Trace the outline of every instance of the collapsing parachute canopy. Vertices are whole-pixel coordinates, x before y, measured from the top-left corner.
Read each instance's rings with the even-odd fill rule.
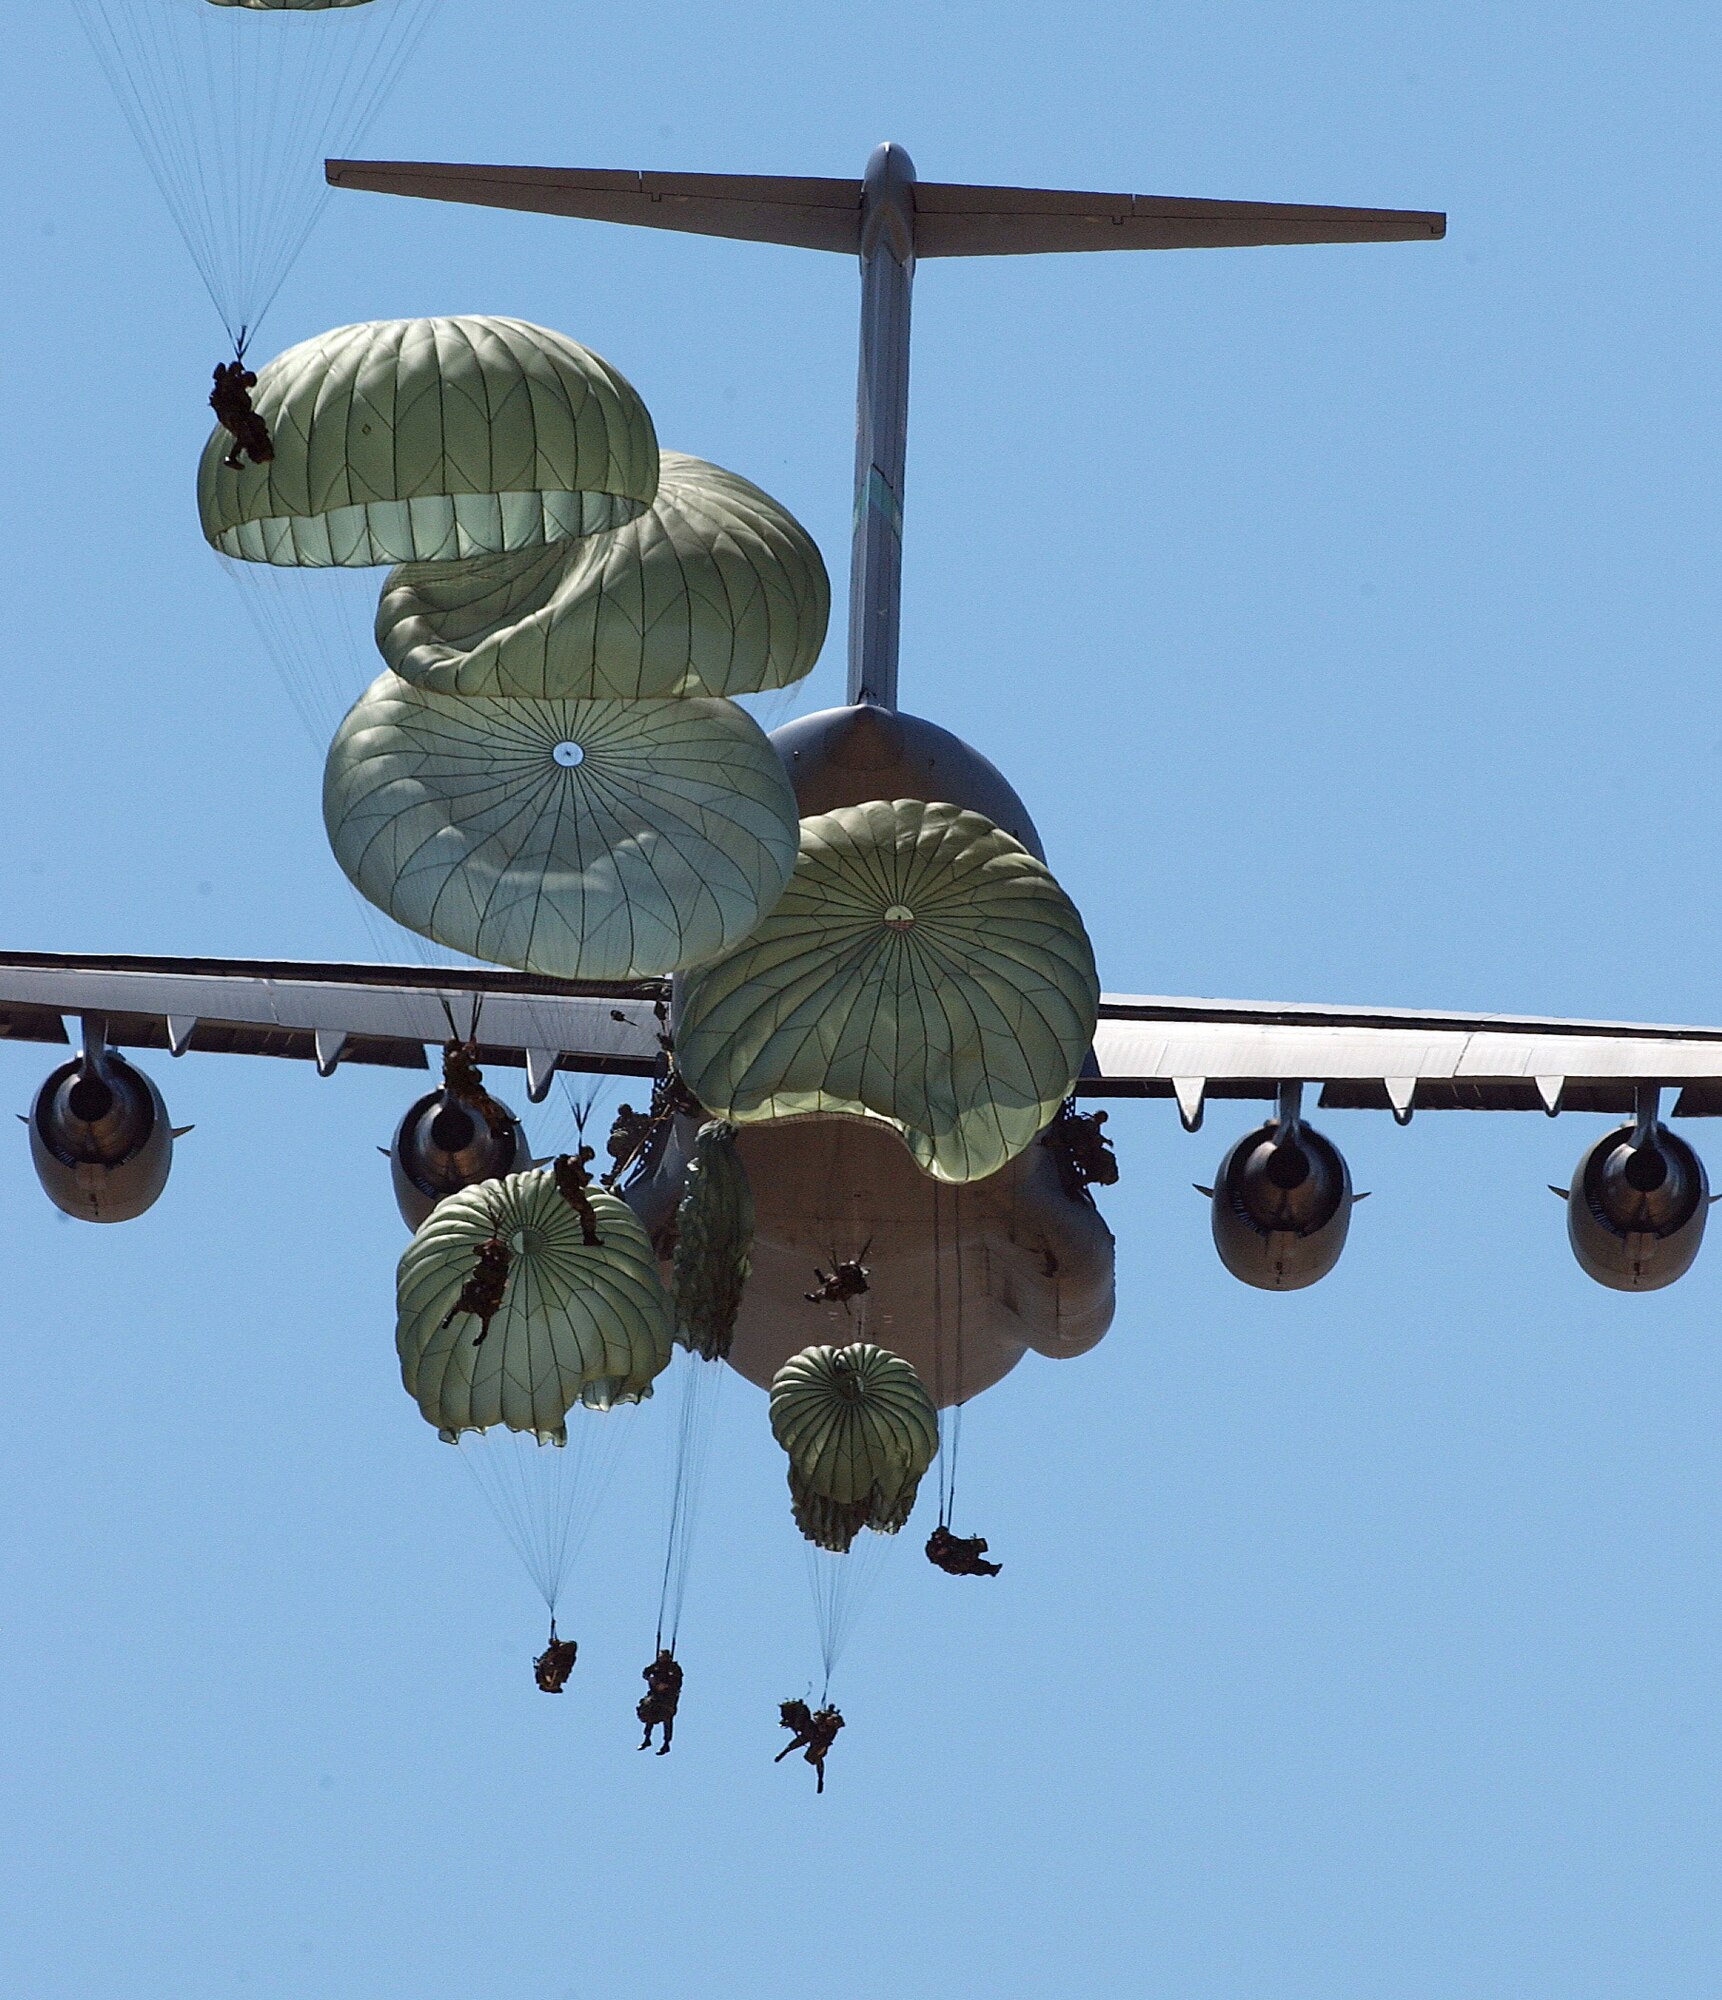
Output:
[[[938,1413],[919,1376],[907,1362],[878,1345],[857,1343],[839,1348],[818,1345],[791,1358],[775,1376],[770,1391],[770,1419],[774,1435],[790,1458],[789,1479],[796,1521],[806,1538],[831,1552],[845,1553],[862,1527],[895,1534],[910,1517],[920,1480],[938,1451]]]
[[[829,583],[817,546],[787,511],[750,482],[699,459],[665,451],[652,509],[610,535],[521,553],[399,568],[386,581],[377,617],[377,643],[386,661],[405,679],[440,692],[525,697],[641,697],[758,692],[791,684],[812,670],[823,642],[829,613]]]
[[[947,804],[902,800],[838,808],[802,822],[800,852],[790,885],[760,929],[723,959],[690,975],[680,990],[675,1035],[678,1064],[687,1083],[711,1114],[743,1124],[818,1112],[877,1116],[897,1128],[923,1171],[950,1183],[985,1178],[1027,1147],[1068,1095],[1093,1040],[1099,993],[1092,949],[1075,907],[1042,863],[982,816]]]
[[[747,1174],[736,1148],[736,1127],[716,1121],[703,1125],[696,1138],[676,1216],[676,1236],[672,1268],[678,1338],[695,1353],[708,1360],[723,1359],[729,1351],[744,1285],[750,1273],[755,1210]]]
[[[350,711],[331,745],[325,771],[324,816],[335,857],[361,894],[404,926],[451,948],[522,970],[569,978],[615,980],[657,976],[712,956],[747,934],[778,898],[795,862],[797,821],[787,776],[763,732],[742,709],[720,700],[538,702],[428,695],[386,671]]]
[[[547,1172],[528,1172],[468,1188],[441,1201],[400,1259],[397,1278],[397,1346],[404,1384],[425,1417],[446,1439],[498,1425],[559,1445],[565,1440],[565,1415],[577,1402],[598,1410],[644,1398],[671,1356],[671,1310],[646,1233],[621,1199],[596,1188],[588,1195],[601,1241],[589,1245],[581,1218]],[[486,1331],[461,1301],[485,1248],[495,1242],[506,1248],[506,1285]]]
[[[209,4],[228,7],[239,7],[259,11],[316,11],[370,4],[374,4],[374,0],[209,0]]]
[[[641,513],[657,492],[658,450],[649,415],[633,387],[598,357],[565,336],[522,321],[486,315],[372,322],[339,328],[287,350],[261,370],[251,401],[273,440],[274,456],[267,463],[229,466],[230,434],[218,426],[205,448],[197,481],[204,536],[226,556],[286,566],[323,567],[446,560],[517,551],[617,527]]]

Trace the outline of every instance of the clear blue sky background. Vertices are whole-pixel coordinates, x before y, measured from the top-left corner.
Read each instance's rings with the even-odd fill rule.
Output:
[[[33,1185],[21,1136],[0,1155],[6,1422],[0,1461],[0,1958],[6,1990],[38,2000],[615,2000],[615,1995],[1166,1996],[1166,2000],[1699,2000],[1718,1984],[1718,1247],[1670,1294],[1623,1299],[1578,1274],[1552,1198],[1598,1120],[1330,1117],[1372,1199],[1332,1280],[1292,1298],[1251,1294],[1222,1274],[1194,1193],[1249,1112],[1218,1107],[1195,1139],[1160,1104],[1119,1111],[1120,1314],[1109,1340],[1079,1362],[1029,1361],[970,1412],[961,1513],[1007,1560],[996,1585],[953,1584],[896,1550],[836,1689],[852,1719],[820,1801],[801,1767],[774,1769],[775,1703],[814,1670],[807,1587],[758,1393],[730,1384],[684,1640],[690,1691],[674,1756],[636,1757],[631,1709],[651,1635],[667,1425],[646,1423],[603,1517],[574,1625],[585,1649],[568,1696],[545,1702],[525,1677],[539,1610],[474,1494],[400,1393],[389,1333],[398,1226],[378,1156],[411,1080],[205,1057],[154,1065],[190,1138],[158,1210],[112,1231],[61,1221]],[[1026,794],[1116,989],[1714,1021],[1722,1012],[1717,926],[1717,9],[1667,4],[1026,5],[1017,0],[629,8],[449,0],[372,146],[406,156],[842,174],[897,137],[928,177],[1449,208],[1445,244],[929,265],[918,293],[903,695],[992,754]],[[0,933],[11,946],[369,957],[372,938],[324,846],[314,754],[196,529],[191,489],[216,326],[66,7],[35,4],[8,23],[0,395],[8,654]],[[849,502],[855,275],[834,258],[343,195],[281,298],[266,347],[368,315],[500,310],[562,326],[623,367],[665,438],[768,484],[819,534],[841,589]],[[49,1058],[0,1049],[0,1086],[22,1110]],[[802,705],[841,698],[834,644]]]

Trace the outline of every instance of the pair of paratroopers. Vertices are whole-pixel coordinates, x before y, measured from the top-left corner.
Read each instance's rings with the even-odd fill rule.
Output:
[[[683,1670],[669,1649],[660,1647],[653,1661],[641,1673],[648,1689],[636,1707],[636,1715],[646,1731],[639,1749],[651,1749],[654,1730],[663,1730],[658,1755],[669,1752],[683,1683]],[[560,1639],[553,1619],[547,1648],[534,1660],[534,1676],[540,1691],[559,1695],[565,1687],[577,1659],[578,1650],[576,1641]]]

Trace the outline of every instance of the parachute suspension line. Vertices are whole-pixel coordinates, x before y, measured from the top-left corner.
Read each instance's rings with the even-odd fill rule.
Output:
[[[848,1552],[840,1555],[804,1542],[806,1566],[820,1641],[822,1676],[820,1706],[828,1700],[835,1670],[871,1597],[897,1537],[863,1529]]]
[[[566,1445],[540,1444],[531,1435],[495,1429],[482,1434],[464,1434],[457,1447],[462,1462],[487,1502],[554,1620],[571,1570],[587,1538],[632,1428],[630,1406],[599,1413],[577,1407],[569,1413]]]
[[[805,689],[799,681],[786,686],[755,694],[743,694],[732,698],[751,714],[760,727],[769,734],[789,719],[790,712],[804,695]]]
[[[397,82],[440,0],[372,0],[362,6],[321,9],[212,6],[205,0],[74,0],[84,29],[188,252],[241,355],[279,291],[330,195],[321,164],[325,154],[352,150]]]
[[[954,1327],[949,1342],[952,1359],[949,1374],[950,1403],[945,1403],[947,1335],[942,1303],[942,1289],[938,1274],[942,1266],[940,1204],[947,1192],[941,1184],[934,1183],[936,1303],[935,1350],[937,1372],[942,1379],[935,1392],[939,1407],[939,1526],[950,1528],[954,1509],[966,1387],[964,1343],[965,1307],[961,1214],[953,1213],[950,1233],[954,1265]],[[953,1211],[960,1205],[961,1189],[953,1187],[949,1192]]]
[[[950,1490],[948,1455],[944,1449],[947,1400],[946,1329],[943,1288],[944,1247],[942,1222],[941,1183],[933,1182],[933,1213],[934,1399],[937,1406],[941,1448],[937,1458],[939,1526],[949,1527],[954,1496]]]
[[[243,561],[214,552],[257,634],[275,676],[313,754],[319,782],[328,745],[342,718],[375,674],[377,661],[370,643],[378,584],[374,572],[350,569],[290,569]],[[349,890],[379,958],[392,958],[404,947],[424,966],[473,963],[394,923],[348,883]]]
[[[700,1503],[706,1477],[724,1364],[683,1349],[680,1370],[678,1416],[674,1442],[674,1464],[655,1642],[656,1648],[675,1654],[688,1582]]]
[[[319,771],[331,738],[343,717],[375,674],[377,661],[370,644],[377,589],[375,574],[366,571],[289,569],[238,560],[216,552],[216,559],[231,582],[316,756]]]

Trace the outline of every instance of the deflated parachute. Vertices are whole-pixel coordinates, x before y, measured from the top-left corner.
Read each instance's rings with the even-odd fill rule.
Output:
[[[756,1213],[747,1174],[736,1148],[736,1127],[716,1121],[704,1125],[697,1135],[677,1213],[672,1270],[678,1337],[695,1353],[710,1361],[728,1355],[744,1286],[749,1274]]]
[[[817,547],[788,511],[746,480],[697,458],[665,451],[652,509],[611,535],[499,556],[398,568],[385,583],[377,619],[377,643],[385,659],[405,680],[444,693],[557,698],[728,695],[784,687],[811,672],[822,645],[829,613],[829,583]]]
[[[756,933],[722,959],[689,975],[680,992],[675,1037],[679,1067],[689,1086],[712,1115],[743,1124],[815,1112],[867,1114],[896,1126],[920,1167],[940,1181],[965,1182],[991,1175],[1030,1143],[1066,1098],[1091,1045],[1099,999],[1093,953],[1079,915],[1043,864],[982,816],[950,805],[900,800],[842,808],[802,821],[800,851],[789,887]]]
[[[335,329],[288,350],[261,370],[250,400],[273,440],[274,456],[263,464],[227,464],[232,438],[219,426],[207,443],[198,473],[199,506],[205,536],[223,555],[276,565],[316,567],[435,561],[526,550],[620,526],[643,512],[657,492],[658,451],[649,413],[632,387],[596,355],[563,335],[522,321],[486,315],[372,322]]]
[[[227,7],[239,7],[259,11],[321,11],[336,8],[373,4],[373,0],[209,0],[209,4]]]
[[[893,1534],[909,1519],[920,1479],[938,1450],[937,1411],[918,1375],[906,1361],[875,1344],[857,1343],[842,1347],[818,1346],[792,1357],[775,1376],[770,1391],[770,1419],[774,1435],[790,1458],[789,1480],[796,1522],[807,1539],[832,1552],[846,1552],[862,1527]]]
[[[428,694],[385,672],[350,711],[331,745],[325,773],[323,814],[336,859],[364,896],[408,928],[452,948],[523,970],[570,978],[612,980],[657,976],[709,957],[746,935],[778,898],[795,862],[797,824],[790,784],[766,736],[745,712],[726,701],[698,699],[633,702],[521,701]]]
[[[621,1199],[595,1188],[588,1196],[600,1241],[588,1244],[582,1218],[544,1171],[484,1183],[445,1198],[421,1227],[400,1260],[397,1278],[397,1344],[404,1386],[445,1439],[499,1425],[553,1443],[564,1442],[566,1413],[578,1402],[596,1410],[640,1400],[670,1359],[672,1338],[670,1306],[645,1231]],[[507,1278],[486,1329],[463,1299],[484,1254],[501,1261]]]

